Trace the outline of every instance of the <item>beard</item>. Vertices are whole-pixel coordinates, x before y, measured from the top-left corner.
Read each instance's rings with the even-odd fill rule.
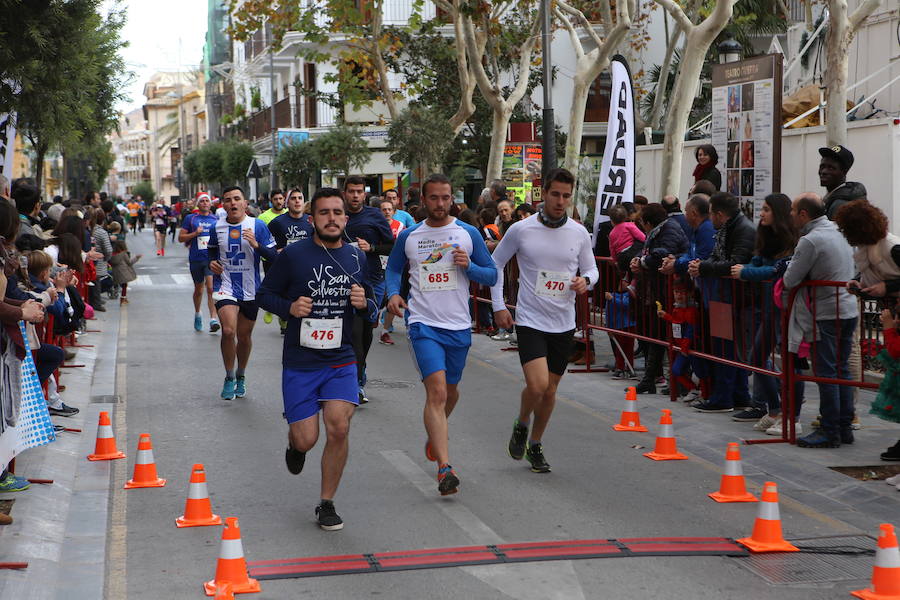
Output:
[[[331,243],[340,240],[342,236],[343,230],[341,229],[334,233],[329,233],[324,231],[317,226],[316,225],[315,230],[316,234],[319,239],[325,242]]]

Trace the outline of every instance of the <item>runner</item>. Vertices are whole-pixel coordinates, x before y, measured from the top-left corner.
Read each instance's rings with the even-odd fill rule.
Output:
[[[133,235],[137,233],[138,218],[138,214],[140,209],[140,204],[133,198],[127,205],[129,216],[129,224],[131,228]]]
[[[387,266],[389,310],[400,317],[407,308],[408,337],[426,390],[424,418],[428,439],[425,449],[426,458],[438,463],[438,489],[441,495],[455,494],[459,485],[458,476],[449,464],[448,419],[459,399],[458,387],[471,341],[471,319],[469,305],[469,281],[491,286],[497,281],[496,269],[478,230],[450,216],[449,212],[453,202],[452,187],[448,177],[433,173],[422,184],[423,203],[428,215],[425,221],[400,232]],[[409,305],[400,295],[401,275],[407,267],[410,273]]]
[[[287,246],[296,242],[311,238],[314,230],[309,221],[308,215],[304,214],[305,202],[302,191],[298,189],[291,189],[288,195],[287,211],[271,220],[268,225],[276,244],[276,248],[280,252]],[[281,335],[285,335],[287,322],[279,317],[280,331]],[[272,314],[267,312],[266,316]]]
[[[500,328],[511,329],[515,323],[503,299],[503,268],[511,258],[516,257],[519,271],[515,330],[517,335],[520,361],[524,372],[526,385],[521,394],[520,410],[508,447],[508,454],[517,461],[526,456],[534,473],[550,472],[550,467],[543,454],[542,439],[554,407],[557,388],[566,368],[572,351],[575,326],[575,295],[584,293],[599,276],[589,234],[583,226],[567,218],[566,210],[571,202],[575,179],[566,169],[554,169],[544,178],[542,211],[510,226],[492,254],[498,270],[498,278],[491,290],[495,321]],[[534,418],[530,437],[527,431],[533,414]]]
[[[327,437],[321,464],[321,500],[315,511],[319,525],[324,530],[341,530],[344,522],[335,510],[333,501],[348,455],[348,437],[350,421],[358,401],[354,350],[351,343],[354,318],[357,312],[375,313],[377,309],[370,292],[368,302],[363,282],[366,271],[366,257],[362,251],[341,240],[346,221],[344,203],[340,189],[324,188],[317,191],[311,201],[315,232],[312,239],[302,240],[286,248],[270,268],[257,296],[259,305],[287,320],[289,328],[284,340],[282,386],[285,417],[289,425],[288,440],[285,459],[289,473],[299,474],[303,469],[307,452],[313,448],[319,437],[319,410],[322,414]]]
[[[189,268],[194,283],[193,302],[195,310],[194,323],[194,329],[199,332],[204,327],[201,312],[201,303],[205,288],[210,318],[210,333],[214,333],[220,328],[212,295],[213,291],[212,273],[209,264],[208,246],[211,234],[214,230],[218,219],[210,213],[211,199],[207,193],[201,193],[198,198],[198,212],[185,215],[179,235],[178,241],[187,244],[189,248]]]
[[[258,215],[259,219],[268,226],[271,221],[285,212],[285,196],[283,191],[279,189],[272,190],[270,208]],[[272,313],[265,311],[263,320],[267,324],[272,323],[273,319]],[[266,272],[270,263],[268,260],[263,260],[263,272]],[[282,322],[282,334],[285,326]]]
[[[246,393],[245,370],[252,348],[252,333],[258,311],[255,298],[260,281],[260,258],[264,256],[271,259],[276,256],[275,243],[265,225],[260,221],[246,214],[246,202],[241,187],[233,186],[225,189],[223,193],[223,205],[227,213],[226,218],[218,220],[208,244],[208,252],[213,279],[213,298],[222,329],[220,345],[226,374],[221,397],[228,400],[244,397]]]
[[[388,222],[395,240],[403,228],[404,230],[404,224],[395,218],[395,204],[393,200],[387,197],[389,193],[385,192],[385,199],[380,202],[380,209]],[[382,315],[383,331],[379,339],[379,343],[386,345],[395,345],[390,335],[393,331],[393,323],[394,315],[389,311],[385,310]],[[382,261],[382,266],[385,266],[387,257],[379,257]],[[396,196],[396,190],[388,190],[391,192]]]
[[[415,224],[415,222],[411,214],[402,209],[402,207],[399,193],[396,189],[392,188],[384,191],[383,196],[384,200],[390,200],[394,209],[394,219],[402,223],[404,227],[410,227]]]
[[[179,221],[181,216],[182,202],[180,201],[168,208],[168,221],[169,231],[173,243],[175,242]]]
[[[355,175],[345,179],[344,192],[348,221],[344,234],[344,241],[355,245],[366,253],[368,269],[365,281],[373,290],[376,302],[380,307],[385,291],[384,273],[379,256],[389,255],[394,243],[394,237],[380,209],[365,205],[365,180]],[[377,326],[377,318],[368,322],[363,315],[357,315],[354,330],[353,345],[356,353],[359,384],[359,400],[362,405],[368,402],[364,388],[366,381],[366,359],[373,340],[374,330]]]
[[[155,204],[149,213],[154,227],[154,233],[157,250],[157,256],[164,256],[165,252],[166,234],[168,226],[168,212],[162,204]]]

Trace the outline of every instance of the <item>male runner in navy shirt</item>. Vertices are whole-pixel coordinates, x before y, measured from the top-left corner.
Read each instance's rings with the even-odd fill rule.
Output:
[[[182,229],[179,235],[178,242],[189,244],[189,268],[194,283],[193,302],[195,310],[194,327],[197,332],[202,330],[201,302],[205,288],[210,316],[210,333],[216,332],[220,328],[212,295],[213,289],[212,274],[209,265],[208,245],[218,219],[211,212],[211,199],[208,193],[201,193],[198,198],[198,212],[186,215],[182,222]]]
[[[354,352],[351,342],[354,318],[359,314],[372,319],[378,308],[364,282],[367,263],[365,253],[341,240],[347,220],[340,190],[325,187],[317,191],[310,202],[315,232],[312,239],[292,244],[279,254],[255,297],[261,307],[288,321],[284,343],[282,388],[285,417],[289,424],[289,442],[285,456],[287,467],[292,474],[299,474],[304,466],[306,453],[317,443],[319,432],[319,410],[322,414],[327,436],[321,466],[321,500],[316,510],[319,526],[326,530],[342,530],[343,522],[336,512],[333,501],[348,455],[348,437],[350,420],[359,401]]]

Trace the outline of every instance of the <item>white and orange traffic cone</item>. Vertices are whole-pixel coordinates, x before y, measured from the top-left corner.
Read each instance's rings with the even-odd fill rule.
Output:
[[[108,412],[102,410],[99,414],[98,427],[94,453],[87,456],[87,458],[92,461],[111,460],[125,458],[125,454],[117,449],[115,440]]]
[[[737,542],[745,546],[754,553],[777,552],[795,552],[800,550],[783,539],[778,499],[777,485],[773,482],[765,482],[763,489],[758,515],[756,519],[751,537],[738,539]]]
[[[233,589],[231,583],[227,582],[217,583],[215,590],[214,600],[234,600],[234,594]]]
[[[725,470],[721,477],[720,487],[719,491],[707,495],[717,502],[757,502],[758,500],[754,495],[747,492],[741,462],[740,452],[738,443],[733,442],[728,444],[726,455]]]
[[[205,583],[204,588],[207,596],[213,596],[217,593],[216,588],[224,583],[230,583],[234,594],[260,592],[261,588],[257,580],[249,578],[241,540],[240,528],[236,517],[226,517],[225,522],[225,527],[223,531],[219,557],[214,580]]]
[[[660,431],[656,439],[655,448],[653,452],[644,453],[645,456],[653,460],[661,461],[668,460],[685,460],[689,458],[677,451],[677,445],[673,430],[673,423],[670,409],[662,409],[662,415],[660,421]]]
[[[166,485],[166,480],[158,477],[152,449],[151,437],[149,433],[140,434],[137,457],[135,461],[133,478],[125,483],[124,488],[127,489],[157,487],[162,487]]]
[[[640,416],[637,407],[637,396],[635,387],[628,387],[625,394],[624,406],[621,413],[620,422],[612,427],[615,431],[648,432],[647,428],[641,425],[640,420]]]
[[[176,524],[178,528],[217,525],[222,525],[221,517],[212,513],[211,504],[209,497],[203,464],[195,464],[192,469],[187,500],[185,505],[184,514],[176,519]]]
[[[875,562],[870,588],[850,592],[853,596],[866,600],[900,600],[900,551],[893,525],[889,524],[881,524],[877,550],[875,558]]]

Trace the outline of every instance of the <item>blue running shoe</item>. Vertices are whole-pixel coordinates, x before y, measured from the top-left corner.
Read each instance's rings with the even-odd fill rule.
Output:
[[[11,473],[7,473],[6,477],[0,482],[0,493],[13,492],[17,492],[26,490],[30,487],[30,483],[24,478],[18,477]]]
[[[229,378],[225,378],[223,388],[221,394],[221,398],[227,400],[234,400],[236,396],[235,390],[236,384],[234,379]]]
[[[234,388],[234,393],[236,398],[241,398],[245,397],[246,393],[246,385],[244,375],[236,378],[236,384]]]
[[[200,315],[195,315],[194,320],[194,327],[195,331],[201,331],[203,327],[202,316]]]

